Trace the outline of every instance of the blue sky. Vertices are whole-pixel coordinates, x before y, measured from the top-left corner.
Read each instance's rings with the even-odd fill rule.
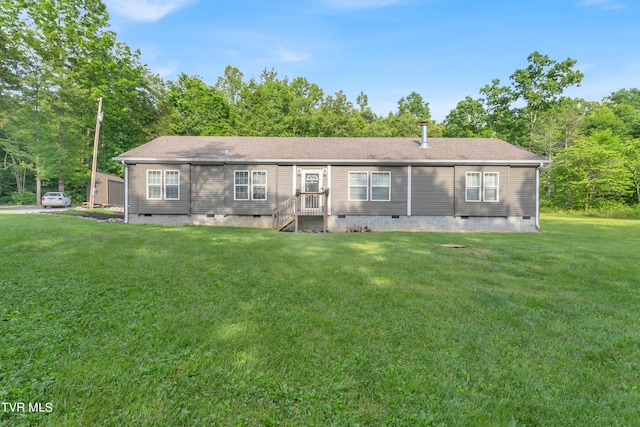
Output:
[[[582,86],[568,91],[567,95],[598,101],[612,92],[625,88],[640,88],[640,2],[636,0],[229,0],[105,0],[111,19],[112,30],[118,33],[119,40],[142,52],[143,63],[166,80],[173,80],[180,72],[199,76],[213,86],[228,64],[238,68],[247,79],[259,76],[263,69],[275,69],[281,78],[305,77],[322,88],[326,97],[342,89],[354,105],[359,91],[364,91],[374,112],[382,116],[396,110],[398,100],[415,90],[429,103],[433,119],[439,122],[467,95],[479,99],[479,89],[496,78],[506,85],[515,69],[526,68],[528,54],[537,51],[559,61],[569,57],[578,60],[576,67],[585,74]]]

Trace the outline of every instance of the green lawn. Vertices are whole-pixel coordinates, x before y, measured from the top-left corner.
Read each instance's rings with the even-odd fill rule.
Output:
[[[541,234],[368,233],[296,234],[261,230],[206,227],[168,227],[99,223],[78,218],[49,215],[1,215],[0,220],[0,403],[0,425],[163,425],[285,425],[610,426],[637,425],[640,415],[640,221],[550,216],[543,217]],[[44,412],[10,411],[15,403],[40,404]],[[465,244],[468,248],[454,249],[437,246],[446,243]]]

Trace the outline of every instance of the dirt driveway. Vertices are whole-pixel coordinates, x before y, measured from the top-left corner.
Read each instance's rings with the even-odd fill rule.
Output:
[[[63,211],[77,209],[73,207],[63,208],[40,208],[36,206],[14,206],[0,205],[0,215],[5,214],[54,214]],[[89,212],[83,211],[82,214],[78,215],[80,217],[99,221],[114,222],[124,222],[124,213],[115,211],[111,214],[107,213]]]
[[[0,214],[13,214],[36,213],[45,213],[62,211],[74,208],[44,208],[33,205],[0,205]]]

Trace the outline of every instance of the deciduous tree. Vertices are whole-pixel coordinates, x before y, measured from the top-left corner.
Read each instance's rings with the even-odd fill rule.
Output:
[[[317,110],[315,111],[313,123],[313,134],[317,136],[363,136],[366,125],[364,120],[348,99],[344,92],[340,91],[333,96],[327,96]]]
[[[607,130],[580,139],[573,145],[557,154],[552,165],[552,184],[555,189],[553,197],[562,203],[566,209],[582,209],[587,210],[598,207],[607,201],[623,201],[631,193],[632,176],[619,149],[621,145],[620,139]]]
[[[520,122],[518,118],[516,110],[512,108],[512,103],[518,98],[513,90],[508,86],[501,85],[500,79],[494,79],[490,85],[486,85],[479,90],[483,98],[483,106],[486,113],[487,126],[493,136],[501,138],[513,143],[517,143],[521,142],[520,133]]]
[[[536,122],[540,113],[553,107],[558,103],[562,94],[566,88],[575,85],[580,85],[583,78],[583,73],[573,69],[577,61],[570,58],[560,62],[551,59],[547,56],[536,51],[528,56],[529,65],[524,69],[518,69],[509,77],[513,82],[515,97],[526,102],[526,113],[528,117],[529,141],[529,146],[532,147]]]
[[[270,136],[288,136],[292,134],[291,130],[292,114],[291,116],[292,95],[287,78],[279,79],[276,71],[264,69],[257,81],[254,77],[241,89],[237,106],[238,116],[236,126],[236,131],[243,135]]]
[[[293,136],[313,136],[313,127],[314,113],[320,106],[324,97],[324,93],[316,83],[310,83],[306,78],[298,77],[291,82],[290,87],[292,98],[290,111],[292,115],[291,124],[292,128],[291,131]]]
[[[193,135],[197,136],[208,135],[232,135],[233,131],[230,121],[229,108],[224,95],[213,87],[208,86],[199,76],[191,76],[181,73],[176,81],[169,81],[165,100],[171,119],[171,133],[177,135]]]
[[[481,100],[471,98],[470,96],[466,96],[464,100],[459,102],[456,107],[447,115],[444,122],[445,126],[444,132],[444,136],[449,137],[471,137],[490,136],[490,132],[486,131],[487,121],[487,114],[482,104]]]

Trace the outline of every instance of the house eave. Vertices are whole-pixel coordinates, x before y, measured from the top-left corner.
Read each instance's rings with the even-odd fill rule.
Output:
[[[165,158],[121,157],[113,157],[113,160],[127,164],[192,164],[211,165],[234,164],[263,164],[296,165],[300,166],[309,165],[396,165],[450,166],[461,165],[488,165],[538,166],[551,163],[547,159],[515,160],[495,160],[463,159],[352,159],[270,159],[218,158]]]

